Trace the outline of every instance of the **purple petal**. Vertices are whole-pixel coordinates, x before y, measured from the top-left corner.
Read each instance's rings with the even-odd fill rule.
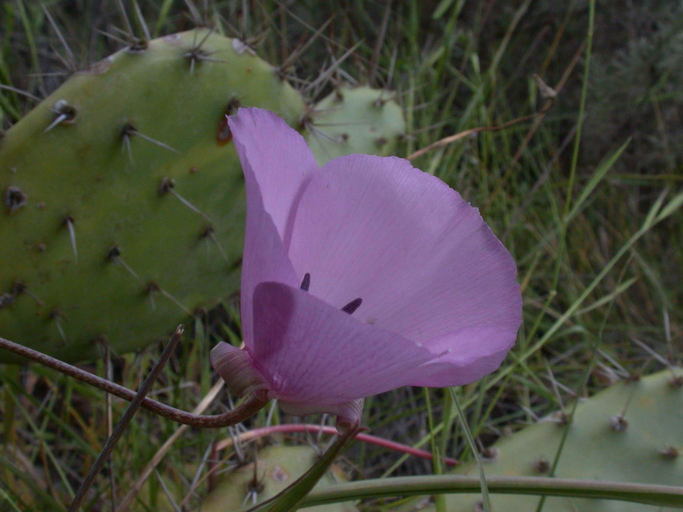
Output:
[[[429,341],[429,349],[435,352],[441,351],[442,356],[424,365],[422,375],[410,383],[415,386],[443,387],[469,384],[496,370],[500,365],[513,345],[516,337],[516,329],[505,328],[475,327],[462,330],[438,339]]]
[[[330,406],[339,405],[405,385],[421,376],[420,365],[432,359],[434,355],[415,343],[385,330],[365,324],[305,291],[279,283],[270,282],[257,285],[254,295],[255,338],[253,347],[248,349],[256,367],[268,381],[273,396],[308,412],[324,412],[330,410]]]
[[[492,355],[506,351],[512,344],[521,319],[521,299],[513,259],[484,222],[478,212],[440,180],[411,166],[405,159],[352,155],[333,160],[312,176],[300,200],[294,222],[289,255],[297,273],[309,272],[311,276],[310,292],[338,308],[359,296],[364,301],[353,317],[422,343],[437,355],[450,348],[452,353],[442,356],[440,365],[451,364],[450,379],[439,377],[439,385],[456,385],[465,371],[481,376],[478,370],[466,367],[479,359],[483,361],[480,367],[489,371],[499,363],[490,363]]]
[[[300,403],[281,401],[279,403],[281,407],[286,413],[299,416],[304,416],[309,414],[326,413],[338,416],[338,424],[346,424],[350,425],[359,424],[361,418],[364,399],[360,399],[345,403],[332,405],[305,403]]]
[[[272,112],[256,108],[241,108],[236,115],[229,117],[229,123],[244,172],[252,173],[260,189],[264,208],[270,215],[280,235],[283,239],[288,218],[302,186],[308,178],[318,167],[313,155],[302,136]]]
[[[252,301],[254,287],[261,281],[276,281],[295,285],[298,279],[289,260],[282,239],[289,212],[303,182],[317,166],[302,137],[271,112],[259,109],[239,109],[238,114],[228,119],[245,177],[247,204],[247,213],[241,284],[241,309],[242,327],[245,344],[251,346],[253,338]]]
[[[262,281],[276,281],[296,285],[297,278],[284,246],[271,217],[263,207],[259,188],[250,172],[245,170],[245,175],[247,194],[247,205],[246,224],[241,281],[241,318],[243,339],[247,347],[251,347],[254,339],[254,328],[252,316],[253,311],[252,302],[255,287]],[[245,169],[247,164],[243,163]]]

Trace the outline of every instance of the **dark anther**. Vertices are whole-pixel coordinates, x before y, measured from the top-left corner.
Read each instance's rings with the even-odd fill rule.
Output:
[[[311,279],[310,273],[305,273],[305,274],[301,283],[300,288],[301,289],[305,291],[308,291],[310,287],[310,283]]]
[[[26,204],[27,200],[27,195],[19,188],[14,186],[10,186],[6,188],[4,200],[5,204],[11,214]]]
[[[74,219],[71,215],[67,215],[64,219],[63,221],[63,225],[66,226],[70,225],[69,224],[73,225],[74,223]]]
[[[167,193],[172,189],[175,187],[175,181],[167,177],[163,177],[161,181],[159,188],[159,195],[163,195]]]
[[[341,310],[349,314],[353,314],[360,306],[362,303],[362,298],[357,298],[346,304]]]
[[[121,255],[121,251],[119,247],[115,245],[108,251],[106,259],[109,261],[113,261]]]
[[[349,138],[350,137],[348,133],[342,133],[338,135],[340,143],[341,142],[344,143],[348,142]]]

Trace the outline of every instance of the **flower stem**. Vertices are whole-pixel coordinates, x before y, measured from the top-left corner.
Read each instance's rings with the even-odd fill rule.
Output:
[[[282,424],[273,426],[254,429],[245,432],[234,438],[228,438],[218,443],[216,447],[216,451],[223,450],[231,446],[236,442],[248,441],[278,433],[297,433],[301,432],[322,433],[332,435],[340,435],[337,429],[333,427],[310,424]],[[376,445],[392,450],[404,453],[429,460],[433,459],[430,452],[392,441],[377,436],[361,433],[357,433],[354,439],[358,441]],[[448,465],[452,466],[459,465],[461,461],[448,457],[444,457],[443,462]]]
[[[627,501],[665,507],[683,508],[683,487],[661,485],[540,477],[508,477],[490,476],[486,478],[490,493],[525,495],[535,495]],[[301,501],[300,508],[352,500],[383,497],[426,495],[441,493],[460,494],[471,494],[480,492],[480,479],[476,477],[468,477],[449,475],[436,475],[432,476],[400,477],[367,480],[337,484],[313,490]]]

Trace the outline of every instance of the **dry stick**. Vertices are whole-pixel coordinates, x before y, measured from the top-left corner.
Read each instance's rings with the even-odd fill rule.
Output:
[[[150,390],[155,380],[177,346],[182,336],[184,329],[182,325],[179,325],[172,336],[169,343],[141,385],[136,395],[129,405],[106,442],[103,448],[92,465],[80,486],[69,507],[69,512],[75,512],[79,510],[85,496],[101,469],[109,457],[115,445],[118,441],[126,428],[141,405],[146,395]]]
[[[585,46],[585,42],[580,45],[580,46],[567,67],[564,71],[558,83],[552,88],[556,95],[563,89],[577,64],[583,52]],[[513,164],[517,162],[544,120],[545,114],[552,104],[551,104],[543,115],[539,116],[533,124],[526,136],[522,144],[518,149],[513,157]],[[550,98],[546,100],[546,104],[550,101]]]
[[[167,405],[149,398],[144,398],[141,403],[141,407],[176,422],[200,428],[218,428],[236,424],[253,415],[268,402],[266,391],[258,391],[247,398],[233,410],[219,415],[196,415]],[[125,387],[40,352],[0,337],[0,347],[59,371],[76,379],[89,384],[128,401],[133,401],[138,393]]]
[[[517,124],[534,119],[545,114],[552,104],[546,105],[539,111],[533,114],[517,118],[497,126],[489,126],[472,128],[441,139],[405,157],[409,160],[413,160],[432,150],[448,145],[466,137],[482,132],[497,131],[503,130]]]
[[[529,129],[523,141],[513,157],[510,165],[502,176],[493,192],[489,196],[485,205],[484,209],[491,205],[504,188],[504,184],[507,182],[519,160],[545,119],[548,112],[553,105],[556,97],[563,89],[577,64],[584,50],[585,42],[581,44],[566,68],[557,84],[552,88],[548,88],[536,74],[535,76],[542,93],[545,87],[551,92],[552,96],[548,96],[541,110]]]
[[[109,459],[108,464],[108,468],[110,483],[110,496],[111,504],[110,509],[114,512],[116,505],[116,489],[115,474],[112,459]],[[106,394],[106,412],[107,434],[110,437],[113,433],[113,402],[111,394]],[[105,376],[108,380],[112,380],[113,376],[113,369],[111,357],[111,351],[108,344],[105,340],[103,344],[105,357]]]

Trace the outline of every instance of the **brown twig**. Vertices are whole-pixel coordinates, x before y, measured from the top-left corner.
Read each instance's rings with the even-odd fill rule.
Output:
[[[441,139],[407,156],[407,160],[413,160],[428,152],[453,143],[466,137],[482,132],[490,132],[503,130],[517,124],[534,119],[545,114],[552,105],[552,103],[545,105],[540,111],[533,114],[517,118],[497,126],[488,126],[472,128]]]
[[[167,362],[181,339],[184,329],[182,325],[179,325],[172,336],[169,343],[164,350],[141,385],[137,393],[116,425],[112,433],[108,438],[104,446],[92,465],[80,486],[69,507],[69,512],[75,512],[79,510],[86,494],[98,474],[109,457],[113,449],[142,403],[145,397],[148,393],[163,367]]]
[[[141,407],[179,423],[201,428],[218,428],[236,424],[253,415],[265,405],[268,401],[265,390],[253,394],[231,411],[217,415],[196,415],[167,405],[149,398],[144,398],[141,403]],[[40,352],[0,337],[0,347],[59,371],[76,379],[89,384],[128,401],[133,401],[138,393],[125,387]]]

